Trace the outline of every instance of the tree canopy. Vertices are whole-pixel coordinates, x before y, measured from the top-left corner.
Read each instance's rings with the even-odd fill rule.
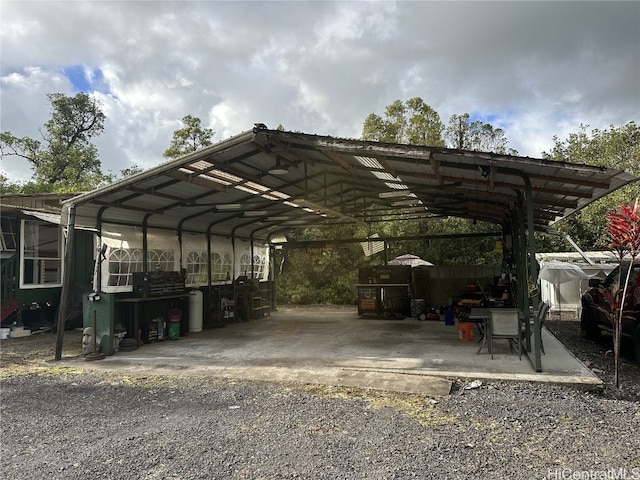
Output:
[[[169,147],[162,155],[167,158],[178,158],[188,153],[194,152],[204,147],[211,145],[214,132],[211,128],[202,128],[200,118],[193,116],[189,114],[182,118],[182,121],[185,126],[183,128],[175,130]]]
[[[41,139],[26,137],[18,138],[8,131],[0,133],[0,152],[2,156],[18,156],[29,161],[34,172],[34,181],[25,189],[35,191],[64,191],[71,192],[93,189],[109,179],[101,173],[101,164],[97,149],[91,140],[103,132],[105,117],[99,101],[85,93],[80,93],[71,98],[61,93],[52,93],[47,95],[53,109],[51,117],[44,125],[44,130],[40,130]]]
[[[450,147],[463,150],[469,150],[489,152],[512,155],[517,155],[518,152],[514,149],[508,147],[508,141],[505,133],[502,129],[493,127],[491,124],[485,123],[479,120],[471,121],[468,113],[460,115],[455,114],[450,117],[449,124],[445,131],[445,138]]]
[[[421,145],[444,146],[443,134],[444,126],[437,112],[417,96],[404,102],[397,100],[386,107],[384,118],[371,112],[364,121],[362,137],[364,140]]]
[[[480,120],[471,121],[471,116],[467,113],[459,115],[455,114],[450,117],[448,126],[445,128],[437,111],[427,104],[419,97],[414,97],[404,102],[396,100],[387,106],[383,117],[371,112],[366,118],[363,125],[362,139],[367,140],[418,145],[439,146],[460,149],[482,151],[513,155],[518,154],[516,150],[508,147],[508,140],[504,131]]]
[[[581,125],[578,132],[571,134],[564,140],[554,136],[554,147],[548,152],[543,152],[542,157],[550,160],[585,164],[625,170],[640,177],[640,129],[634,121],[620,127],[612,126],[605,130],[594,129],[589,132],[587,125]],[[605,249],[608,242],[606,231],[607,225],[605,216],[618,209],[620,205],[627,204],[640,196],[640,185],[636,182],[622,188],[594,202],[576,214],[564,220],[557,225],[558,231],[570,235],[583,249]]]

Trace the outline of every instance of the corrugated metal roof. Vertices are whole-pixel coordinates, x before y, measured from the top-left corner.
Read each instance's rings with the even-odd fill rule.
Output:
[[[521,194],[526,195],[526,182],[530,182],[535,230],[545,230],[553,223],[636,179],[633,175],[616,169],[550,161],[534,158],[440,148],[355,140],[257,128],[95,191],[78,196],[65,202],[65,206],[76,205],[77,222],[81,225],[95,227],[98,221],[123,223],[170,229],[264,239],[293,227],[323,223],[373,222],[394,219],[418,219],[436,216],[454,216],[502,224],[506,223]],[[281,168],[278,173],[268,173],[277,163]]]
[[[59,214],[62,207],[62,202],[71,198],[76,194],[64,193],[38,193],[34,194],[3,194],[0,198],[0,213],[9,211],[16,212],[28,210],[57,213]]]

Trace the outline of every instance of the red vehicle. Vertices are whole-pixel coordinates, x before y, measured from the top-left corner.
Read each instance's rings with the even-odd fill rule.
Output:
[[[583,337],[595,340],[600,340],[603,334],[612,334],[618,318],[616,306],[620,304],[623,289],[619,282],[621,270],[623,282],[627,275],[628,265],[623,265],[622,270],[619,266],[610,273],[603,282],[595,278],[589,281],[589,289],[582,295],[581,332]],[[632,340],[636,361],[640,362],[640,264],[633,264],[624,303],[621,332],[623,340]]]

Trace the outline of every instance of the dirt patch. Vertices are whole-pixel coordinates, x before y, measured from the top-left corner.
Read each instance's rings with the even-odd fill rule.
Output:
[[[57,333],[48,331],[30,335],[26,337],[10,338],[0,341],[0,377],[19,373],[27,373],[33,370],[53,367],[54,363],[57,337]],[[82,330],[70,330],[64,332],[62,358],[72,358],[82,355]]]

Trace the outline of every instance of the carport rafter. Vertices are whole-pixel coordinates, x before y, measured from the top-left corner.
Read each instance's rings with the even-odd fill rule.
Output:
[[[438,207],[438,199],[446,193],[442,189],[431,195],[427,194],[436,186],[451,182],[445,189],[453,196],[460,195],[468,199],[465,209],[450,212],[465,218],[476,218],[486,200],[502,201],[506,209],[513,209],[515,204],[514,192],[525,188],[520,180],[512,181],[515,171],[526,172],[531,180],[532,193],[527,201],[532,202],[537,229],[547,229],[551,224],[611,190],[633,181],[634,177],[609,169],[482,152],[470,152],[443,148],[390,144],[341,139],[261,128],[256,129],[116,183],[107,188],[78,197],[85,205],[100,194],[100,205],[108,205],[111,210],[145,211],[165,214],[150,221],[150,227],[176,225],[186,217],[193,219],[204,216],[228,218],[215,209],[201,210],[201,200],[217,200],[221,203],[250,203],[252,193],[238,191],[250,182],[266,187],[255,198],[264,193],[283,192],[293,204],[297,198],[305,198],[336,212],[353,215],[355,204],[363,208],[378,204],[394,209],[399,219],[408,212],[387,199],[379,199],[379,193],[390,191],[389,180],[400,187],[403,181],[428,210],[433,208],[438,215],[447,214]],[[286,199],[281,198],[275,202],[265,204],[269,216],[295,216],[297,208],[287,205]],[[266,173],[273,163],[273,155],[285,155],[292,166],[288,174],[275,177]],[[239,181],[225,185],[223,180],[197,182],[198,175],[217,175],[216,170],[237,176]],[[486,213],[485,221],[504,222],[504,214],[497,210]],[[483,165],[491,165],[489,179],[481,179],[477,169]],[[357,156],[376,160],[377,169],[357,160]],[[95,218],[95,214],[82,216],[86,208],[81,208],[79,218]],[[382,172],[390,177],[375,178],[375,171]],[[323,217],[315,217],[318,222],[325,222]],[[215,205],[216,201],[207,201],[206,205]],[[135,189],[126,194],[128,185]],[[504,166],[518,166],[510,171]],[[266,144],[272,150],[265,154]],[[176,175],[180,171],[192,173]]]
[[[324,248],[328,246],[335,245],[355,243],[364,243],[374,241],[393,242],[409,240],[442,240],[483,238],[492,237],[500,237],[504,234],[500,232],[485,231],[487,232],[480,232],[453,234],[436,234],[414,235],[398,237],[396,236],[381,236],[374,239],[370,238],[355,238],[333,239],[318,240],[298,241],[272,242],[272,244],[282,246],[283,249],[316,248]]]
[[[119,209],[125,208],[133,211],[161,215],[163,211],[156,209],[151,209],[138,206],[130,205],[126,205],[122,202],[108,202],[100,200],[96,200],[95,203],[97,205],[110,208]]]
[[[265,240],[275,232],[285,231],[297,225],[336,223],[353,220],[353,207],[388,206],[397,218],[411,219],[413,212],[395,207],[380,197],[380,193],[396,191],[404,186],[418,198],[431,215],[453,215],[468,219],[479,218],[502,226],[521,238],[520,249],[525,258],[520,260],[519,271],[526,271],[526,254],[535,262],[533,229],[544,231],[561,219],[581,209],[593,201],[637,179],[628,173],[618,170],[515,156],[440,148],[352,140],[267,129],[261,125],[252,130],[119,181],[100,189],[77,196],[64,202],[64,209],[75,209],[75,219],[81,227],[98,228],[104,223],[144,224],[147,229],[181,229],[196,233],[215,225],[215,234],[248,238],[263,230]],[[266,216],[248,221],[243,215],[190,204],[189,199],[219,199],[221,204],[249,204],[263,196],[265,192],[272,192],[275,199],[265,202]],[[343,216],[334,220],[317,214],[321,209],[307,211],[294,205],[295,199],[306,198],[317,205],[324,201],[326,209]],[[279,155],[292,166],[287,174],[274,176],[267,173],[273,164],[273,154]],[[224,184],[224,180],[212,181],[217,171],[237,176],[241,181]],[[463,198],[465,202],[445,206],[437,202],[446,194],[449,199]],[[436,190],[435,194],[419,193],[448,182],[447,189]],[[267,217],[288,216],[288,220],[266,221]],[[276,146],[271,154],[255,146]],[[489,166],[488,178],[481,178],[482,166]],[[251,182],[265,188],[252,190],[245,186]],[[477,187],[484,181],[487,185],[481,194]],[[490,201],[499,202],[495,208],[486,208]],[[283,193],[287,198],[277,197],[275,192]],[[389,219],[379,215],[379,222]]]
[[[443,182],[447,180],[459,182],[461,184],[483,185],[489,183],[487,194],[477,190],[466,193],[476,195],[479,199],[489,195],[498,187],[514,189],[519,189],[523,188],[523,184],[519,182],[517,183],[495,182],[495,176],[497,169],[494,162],[491,162],[491,170],[489,182],[479,179],[466,179],[462,183],[458,177],[452,176],[446,177],[441,174],[436,175],[436,173],[430,174],[423,172],[416,175],[425,178],[434,178],[439,182]],[[535,187],[535,191],[553,194],[566,194],[565,190],[561,189],[539,187]],[[445,162],[439,161],[437,165],[445,165],[455,168],[461,168],[469,170],[475,170],[476,166],[465,165],[461,166],[451,162]],[[589,190],[584,192],[574,192],[574,194],[582,198],[591,198],[592,194]],[[386,168],[385,170],[401,177],[406,176],[407,172]],[[589,187],[608,186],[608,182],[589,182]],[[514,197],[510,195],[503,194],[502,198],[508,199],[506,205],[512,205]],[[562,205],[568,208],[576,208],[578,202],[566,202]],[[435,161],[433,157],[430,152],[424,156],[430,160],[430,166],[433,168]],[[557,177],[537,175],[540,178],[552,179],[557,182]],[[542,222],[537,222],[537,225],[543,226],[546,216],[541,216]],[[571,179],[570,183],[578,184],[580,183]],[[380,162],[380,157],[371,156]],[[323,154],[327,155],[327,150],[322,150]],[[414,185],[413,192],[418,189]],[[368,170],[361,167],[362,171]],[[504,216],[502,216],[501,221],[504,221]],[[357,165],[354,170],[358,169]]]

